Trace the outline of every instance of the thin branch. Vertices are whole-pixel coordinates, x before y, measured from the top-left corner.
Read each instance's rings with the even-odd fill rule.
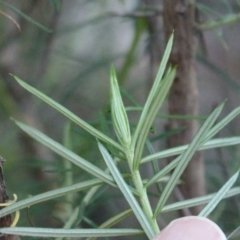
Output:
[[[8,19],[15,25],[19,32],[21,32],[21,28],[17,21],[11,16],[5,12],[1,10],[0,9],[0,14]]]
[[[152,10],[136,11],[128,13],[111,12],[108,13],[108,15],[116,17],[132,18],[147,17],[152,17],[160,15],[164,14],[163,13],[161,9],[154,9],[156,10]]]
[[[202,31],[211,30],[215,28],[222,27],[222,26],[232,24],[240,20],[240,14],[231,14],[225,17],[221,18],[220,18],[216,20],[205,23],[200,24],[196,24],[196,27],[197,29]]]

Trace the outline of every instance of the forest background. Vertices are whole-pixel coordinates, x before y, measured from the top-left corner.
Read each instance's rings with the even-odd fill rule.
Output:
[[[71,141],[66,141],[66,133],[70,123],[62,116],[21,88],[9,73],[14,74],[54,99],[97,128],[100,128],[101,116],[105,115],[109,120],[109,71],[111,64],[115,67],[126,105],[142,106],[149,91],[171,30],[166,27],[167,9],[166,2],[149,0],[141,1],[90,1],[78,0],[64,1],[50,0],[46,1],[38,0],[31,1],[19,0],[10,1],[0,1],[0,26],[1,30],[0,43],[0,123],[0,155],[5,158],[4,171],[9,197],[15,192],[20,199],[62,186],[66,185],[66,176],[69,172],[69,165],[60,157],[31,139],[16,126],[10,116],[37,128],[61,143],[65,144],[79,155],[94,162],[100,156],[94,138],[78,127],[71,125]],[[196,29],[194,36],[190,36],[188,54],[182,53],[189,65],[189,71],[197,78],[182,89],[176,86],[170,94],[169,100],[160,114],[150,137],[155,151],[187,143],[192,139],[197,127],[202,123],[214,108],[227,98],[222,117],[240,104],[240,52],[239,47],[240,27],[239,18],[240,4],[238,0],[226,1],[202,1],[195,2]],[[209,150],[194,158],[201,159],[199,168],[190,169],[190,175],[200,175],[196,183],[190,182],[187,189],[181,189],[185,198],[194,197],[206,192],[214,192],[229,178],[238,166],[240,151],[239,145],[222,149]],[[22,213],[19,225],[29,225],[29,215],[35,226],[61,226],[61,221],[64,217],[65,205],[58,199],[34,206]],[[125,203],[118,192],[107,191],[104,195],[99,196],[86,211],[86,216],[92,216],[96,224],[100,224],[104,218],[118,212]],[[213,218],[227,231],[234,229],[239,221],[239,203],[235,197],[220,204]],[[219,134],[218,137],[239,135],[239,116]],[[74,182],[87,178],[85,172],[78,169],[72,171]],[[175,98],[176,94],[188,96],[184,90],[189,91],[189,96],[184,100]],[[185,71],[173,54],[171,61]],[[136,111],[130,113],[133,123],[136,118]],[[175,27],[176,43],[180,36]],[[183,135],[187,125],[189,136]],[[189,109],[186,100],[194,104]],[[79,203],[83,195],[79,194],[77,198]],[[176,199],[183,197],[176,192]],[[106,214],[99,216],[99,209]],[[180,7],[178,15],[183,11]],[[171,107],[178,105],[178,109]],[[114,197],[115,201],[108,201]],[[198,212],[197,208],[192,212]],[[186,126],[181,126],[183,122]],[[100,166],[105,164],[100,162]]]

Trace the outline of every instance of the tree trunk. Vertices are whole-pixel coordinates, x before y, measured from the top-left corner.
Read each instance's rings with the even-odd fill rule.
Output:
[[[176,0],[164,0],[163,12],[165,36],[167,40],[174,29],[174,44],[170,59],[170,63],[177,66],[177,72],[169,97],[169,114],[178,115],[198,115],[198,93],[196,72],[195,59],[197,44],[197,40],[196,33],[194,29],[195,17],[194,0],[188,0],[178,1]],[[186,169],[182,177],[184,184],[180,187],[185,198],[190,198],[205,194],[204,163],[201,154],[197,152]],[[184,127],[183,131],[169,138],[168,144],[169,148],[189,143],[193,138],[199,127],[198,122],[193,120],[188,120],[170,119],[167,125],[168,130],[176,129]],[[199,213],[200,207],[195,207],[192,212],[195,214]]]
[[[162,5],[162,1],[154,0],[145,0],[145,4],[152,9],[162,9],[163,19],[161,15],[156,15],[147,18],[148,26],[150,34],[149,47],[151,55],[151,65],[154,76],[156,73],[156,66],[158,67],[161,60],[161,45],[162,40],[161,33],[162,28],[164,28],[165,34],[165,40],[167,41],[174,29],[174,44],[170,59],[170,63],[178,67],[178,71],[169,95],[169,114],[176,115],[198,115],[198,94],[196,74],[195,58],[197,45],[197,40],[196,33],[194,29],[195,19],[194,1],[188,0],[183,0],[179,1],[175,0],[164,0]],[[182,200],[182,194],[184,198],[190,198],[205,194],[204,164],[200,153],[197,153],[193,158],[183,174],[182,179],[184,183],[181,187],[181,192],[177,191],[175,192],[179,200]],[[199,127],[198,122],[191,120],[170,119],[167,124],[167,129],[170,130],[184,128],[182,131],[169,138],[168,143],[169,148],[189,143],[193,138]],[[200,207],[194,207],[192,213],[199,213]],[[189,213],[187,210],[185,214]]]

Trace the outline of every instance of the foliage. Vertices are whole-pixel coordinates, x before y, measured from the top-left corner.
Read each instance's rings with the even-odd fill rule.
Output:
[[[23,227],[4,229],[5,233],[9,233],[39,237],[55,237],[59,240],[65,237],[84,236],[88,239],[103,236],[131,236],[140,234],[149,238],[159,231],[157,221],[166,217],[166,222],[173,217],[178,210],[209,203],[200,214],[217,220],[228,233],[240,223],[231,216],[229,225],[226,212],[237,215],[235,196],[240,192],[240,187],[231,188],[238,175],[238,171],[230,178],[228,173],[224,178],[226,182],[218,193],[181,201],[173,202],[171,198],[174,186],[183,184],[181,174],[194,153],[201,150],[220,148],[240,144],[240,136],[224,138],[215,135],[239,114],[239,107],[214,126],[214,122],[218,117],[224,104],[218,106],[208,118],[199,116],[183,116],[159,114],[159,109],[164,112],[163,102],[167,96],[175,71],[175,66],[165,69],[171,49],[172,37],[169,42],[153,86],[143,107],[121,86],[134,75],[140,76],[146,69],[139,71],[137,57],[140,47],[146,48],[148,41],[145,37],[147,25],[145,17],[158,15],[162,10],[141,7],[131,12],[120,13],[111,10],[109,6],[112,1],[75,1],[83,7],[89,4],[102,6],[101,11],[90,13],[80,21],[68,22],[56,29],[57,17],[61,10],[61,0],[36,1],[29,5],[24,1],[15,1],[17,5],[0,0],[1,29],[0,50],[5,60],[5,50],[15,56],[16,68],[12,67],[13,63],[1,66],[0,86],[1,96],[0,102],[1,130],[1,155],[8,155],[4,168],[8,189],[16,191],[21,200],[1,210],[0,217],[21,210],[20,226],[25,226],[28,220],[25,216],[26,211],[29,218],[33,218],[35,225],[44,225],[48,227],[64,227],[60,230],[31,227],[27,228]],[[201,21],[195,26],[200,35],[204,31],[215,30],[218,40],[227,48],[221,26],[235,23],[240,20],[238,12],[239,1],[223,1],[219,3],[196,4],[197,10],[205,16],[205,21]],[[165,149],[154,153],[153,145],[182,130],[181,128],[168,132],[151,134],[155,126],[155,120],[171,118],[197,120],[204,124],[191,143],[171,149]],[[133,28],[133,38],[126,53],[115,51],[113,42],[105,32],[100,28],[106,47],[102,47],[100,38],[91,27],[98,26],[108,20],[110,23],[120,19],[121,24],[128,22]],[[31,147],[21,150],[17,143],[16,129],[5,117],[20,115],[19,110],[25,117],[23,122],[13,120],[20,129],[55,153],[53,162],[48,161],[49,156],[44,159],[31,152]],[[32,119],[25,107],[31,111],[30,103],[34,103],[21,88],[15,88],[16,84],[7,76],[10,71],[26,81],[14,76],[20,85],[45,102],[67,118],[64,129],[53,111],[43,111],[43,103],[36,107],[38,113],[35,117],[44,127],[34,123],[30,126],[25,120]],[[101,103],[96,102],[97,81],[93,81],[101,68],[106,69],[113,61],[119,70],[117,75],[113,67],[110,69],[111,111],[105,111],[102,102],[106,101],[105,94],[99,94]],[[239,92],[239,85],[235,79],[206,56],[196,58],[207,67],[235,91]],[[92,59],[86,59],[86,52],[79,54],[73,44],[73,34],[83,32],[76,42],[84,49],[85,29],[90,29],[92,39],[96,39],[91,47],[93,55]],[[206,176],[210,192],[221,184],[223,176],[214,168],[220,163],[215,163],[213,171],[206,156],[207,168]],[[75,106],[74,113],[81,106],[81,112],[101,108],[98,120],[85,121],[71,111]],[[238,153],[227,147],[224,153],[228,152],[232,161],[227,167],[231,175],[238,167]],[[57,175],[56,179],[45,179],[41,181],[33,177],[40,168],[47,174]],[[110,204],[115,205],[119,198],[131,208],[112,211]],[[69,44],[60,49],[52,47],[52,39],[61,41],[65,36]],[[130,216],[140,222],[140,229],[128,229],[124,227],[136,228],[128,218]],[[134,113],[141,113],[137,123],[131,118]],[[95,212],[105,216],[103,221],[96,220]],[[5,17],[11,24],[16,25],[11,29],[4,21]],[[165,167],[163,163],[169,157],[173,158]],[[219,202],[222,198],[234,197],[230,200]],[[205,114],[212,105],[204,106]],[[78,226],[92,228],[80,230]],[[226,9],[220,14],[218,8]],[[21,51],[15,53],[17,45]],[[126,102],[131,102],[132,106],[126,106]],[[64,68],[67,61],[72,63]],[[99,80],[104,87],[103,78]],[[96,101],[88,104],[89,99]],[[38,126],[39,131],[31,126]],[[119,60],[124,63],[119,66]],[[104,56],[98,53],[105,52]],[[47,5],[39,7],[42,3]],[[58,103],[52,99],[57,98]],[[42,133],[47,132],[48,136]]]
[[[65,237],[88,237],[86,238],[121,236],[144,234],[151,240],[160,230],[156,220],[163,212],[176,210],[204,203],[208,203],[199,215],[207,217],[224,197],[240,194],[239,188],[231,188],[238,176],[238,170],[224,185],[216,194],[171,204],[167,202],[174,188],[179,182],[181,175],[195,152],[205,148],[227,146],[239,143],[240,137],[220,139],[212,139],[221,129],[239,113],[240,109],[236,109],[222,120],[214,125],[225,104],[220,104],[210,115],[203,124],[194,138],[189,145],[167,150],[154,154],[146,155],[144,150],[150,129],[159,110],[162,106],[173,81],[176,71],[174,67],[166,68],[168,58],[172,47],[173,39],[173,34],[167,45],[157,76],[141,113],[139,121],[135,128],[131,127],[121,96],[115,72],[112,67],[110,75],[111,89],[111,108],[113,129],[118,140],[114,137],[109,137],[75,115],[66,108],[36,89],[30,86],[17,77],[13,76],[21,86],[63,114],[71,121],[78,125],[97,139],[99,149],[108,169],[104,171],[97,166],[84,159],[39,131],[18,121],[14,120],[17,125],[30,136],[78,167],[89,173],[92,179],[84,181],[28,198],[6,207],[0,211],[0,217],[20,210],[38,203],[88,189],[82,203],[74,209],[70,210],[66,224],[68,229],[52,229],[18,227],[0,229],[1,233],[38,237],[54,237],[58,239]],[[109,219],[98,228],[86,229],[71,229],[75,221],[70,220],[76,211],[80,211],[81,218],[84,218],[84,206],[90,204],[101,185],[108,185],[112,186],[120,191],[131,208],[119,213]],[[176,158],[149,179],[143,179],[140,170],[146,163],[166,156],[176,156]],[[125,221],[129,214],[134,214],[142,229],[124,228],[110,228],[121,221]],[[148,189],[154,184],[160,183],[163,190],[159,199],[156,206],[152,206]],[[128,166],[128,172],[122,172],[120,166],[125,161]],[[165,178],[169,178],[166,184],[160,181]],[[73,175],[67,175],[70,179]]]

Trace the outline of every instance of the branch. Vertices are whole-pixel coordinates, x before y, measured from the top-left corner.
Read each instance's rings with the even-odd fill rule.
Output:
[[[201,24],[197,24],[196,27],[199,30],[204,31],[211,30],[215,28],[222,27],[222,26],[234,23],[240,20],[240,14],[231,14],[223,18],[220,18],[216,20],[206,23]]]
[[[0,9],[0,14],[7,18],[8,19],[15,25],[19,32],[21,31],[21,28],[17,21],[11,16],[3,11],[1,10]]]
[[[155,9],[151,8],[146,9],[146,8],[143,10],[137,11],[126,13],[113,12],[109,12],[108,14],[115,17],[121,17],[132,18],[147,17],[151,17],[161,15],[163,14],[162,9],[154,8]]]

